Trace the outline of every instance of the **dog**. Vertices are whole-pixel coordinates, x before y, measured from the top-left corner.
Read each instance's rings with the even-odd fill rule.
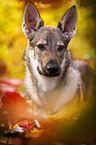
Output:
[[[27,91],[31,97],[33,102],[33,112],[40,115],[49,116],[57,114],[63,108],[64,113],[67,109],[66,108],[64,112],[64,106],[70,105],[69,106],[70,110],[76,106],[80,105],[83,101],[91,97],[93,76],[92,71],[88,64],[86,62],[79,60],[74,60],[72,57],[70,52],[68,48],[68,44],[71,39],[75,35],[76,31],[77,13],[76,6],[73,6],[69,9],[66,12],[61,19],[56,27],[50,26],[44,26],[44,23],[40,15],[38,10],[34,4],[30,2],[27,6],[24,13],[24,17],[22,27],[24,33],[27,38],[28,45],[24,53],[25,66],[26,70],[25,75],[25,85],[27,89]]]

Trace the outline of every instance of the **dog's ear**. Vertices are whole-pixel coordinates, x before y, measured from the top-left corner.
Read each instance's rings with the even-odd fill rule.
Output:
[[[29,37],[32,36],[36,30],[37,31],[40,27],[44,26],[44,23],[41,17],[40,16],[40,15],[37,9],[34,4],[30,2],[27,6],[24,13],[23,23],[22,27],[23,31],[26,36],[27,37],[31,38]]]
[[[61,29],[61,30],[69,40],[73,37],[76,32],[76,27],[77,17],[77,13],[76,6],[72,6],[64,15],[59,22],[57,26],[57,27]]]

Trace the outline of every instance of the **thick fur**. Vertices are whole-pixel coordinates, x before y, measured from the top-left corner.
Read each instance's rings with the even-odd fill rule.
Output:
[[[44,23],[40,16],[40,15],[36,7],[31,3],[30,2],[26,8],[24,16],[23,29],[24,33],[28,39],[28,45],[25,51],[24,57],[26,70],[25,84],[28,92],[30,95],[33,101],[34,107],[34,112],[41,115],[50,115],[54,114],[59,111],[62,107],[72,101],[75,97],[76,99],[77,95],[80,102],[80,93],[83,91],[84,96],[91,96],[92,77],[92,73],[91,69],[88,65],[88,64],[82,61],[72,59],[70,52],[68,48],[68,44],[69,42],[76,32],[77,11],[75,6],[71,7],[65,14],[59,22],[57,26],[58,27],[48,26],[44,26]],[[54,72],[50,72],[50,66],[50,64],[52,68],[51,71],[53,71]],[[54,71],[58,71],[55,74]]]

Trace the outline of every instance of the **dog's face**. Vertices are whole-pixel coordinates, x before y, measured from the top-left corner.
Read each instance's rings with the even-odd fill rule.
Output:
[[[30,40],[30,49],[33,49],[34,51],[35,56],[38,64],[37,65],[37,69],[39,73],[39,74],[49,77],[55,77],[60,75],[61,69],[61,65],[64,55],[64,53],[67,47],[67,43],[65,38],[62,35],[61,30],[60,32],[59,28],[49,27],[43,27],[38,30],[38,33],[35,33],[33,37]],[[41,36],[42,34],[42,38]]]
[[[63,60],[66,59],[67,47],[68,43],[75,33],[75,27],[77,19],[77,14],[76,7],[74,6],[69,9],[62,18],[58,24],[57,27],[48,26],[44,26],[44,23],[40,16],[40,15],[36,7],[31,3],[29,3],[25,11],[24,17],[23,30],[26,35],[28,38],[29,43],[28,50],[30,54],[31,52],[31,57],[36,60],[37,70],[39,74],[44,76],[51,77],[56,77],[60,75],[61,73],[61,65]]]

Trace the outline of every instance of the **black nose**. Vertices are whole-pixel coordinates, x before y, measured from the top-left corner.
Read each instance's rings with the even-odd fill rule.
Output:
[[[46,67],[46,71],[49,76],[58,76],[59,71],[59,67],[57,61],[56,60],[53,60],[49,61]]]

